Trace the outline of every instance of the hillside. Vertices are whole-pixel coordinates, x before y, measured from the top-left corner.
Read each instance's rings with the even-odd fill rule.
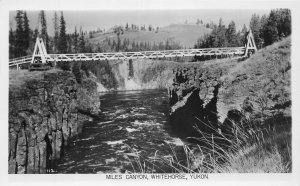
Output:
[[[158,32],[152,31],[125,31],[120,37],[122,41],[124,38],[128,39],[132,41],[141,42],[149,42],[151,43],[156,42],[154,43],[164,42],[168,39],[172,39],[173,41],[178,42],[184,47],[188,48],[193,47],[199,37],[210,32],[210,29],[207,28],[203,26],[195,25],[193,25],[173,24],[166,27],[159,28]],[[88,40],[93,43],[97,43],[103,41],[107,38],[116,39],[117,35],[114,33],[100,33],[92,35],[94,37]]]
[[[229,59],[209,63],[205,62],[203,66],[199,68],[195,67],[186,67],[177,69],[176,76],[170,89],[170,96],[171,110],[170,119],[172,123],[178,130],[188,132],[189,136],[194,136],[197,141],[202,142],[200,152],[208,146],[212,149],[217,149],[206,152],[213,154],[218,154],[220,159],[226,159],[225,163],[209,158],[203,161],[207,164],[213,164],[214,168],[208,167],[204,164],[198,167],[200,171],[208,168],[215,172],[291,172],[291,166],[291,112],[291,64],[290,60],[291,38],[287,37],[278,42],[264,48],[260,50],[244,61]],[[195,125],[200,129],[196,133],[194,129]],[[224,154],[224,150],[229,153]]]
[[[264,113],[270,115],[278,110],[283,109],[288,106],[291,101],[290,92],[290,77],[291,69],[290,56],[291,38],[289,37],[279,42],[275,43],[260,50],[246,61],[239,63],[233,68],[231,68],[227,75],[222,77],[224,84],[223,88],[220,91],[220,99],[223,100],[220,104],[221,107],[225,106],[239,109],[236,105],[248,96],[253,103],[255,111],[264,111]],[[227,110],[226,109],[219,115],[226,114]]]

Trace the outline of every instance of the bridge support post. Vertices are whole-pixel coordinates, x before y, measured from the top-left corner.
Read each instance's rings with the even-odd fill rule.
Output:
[[[37,61],[40,61],[42,63],[46,63],[46,59],[47,55],[48,55],[44,44],[42,39],[38,37],[36,39],[36,43],[34,48],[34,52],[33,53],[31,63],[33,63]],[[36,59],[37,58],[39,59]]]
[[[249,57],[247,56],[251,54],[251,52],[253,49],[256,53],[257,49],[254,39],[251,29],[250,29],[248,34],[247,37],[247,44],[246,42],[244,57]],[[251,51],[249,51],[250,49]]]

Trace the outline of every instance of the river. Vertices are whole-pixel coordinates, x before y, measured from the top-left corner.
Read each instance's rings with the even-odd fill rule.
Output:
[[[161,163],[157,163],[156,159],[159,157],[167,161],[180,161],[185,159],[183,147],[183,142],[173,130],[168,120],[169,104],[169,99],[166,90],[144,90],[140,91],[124,91],[100,94],[101,106],[101,121],[97,122],[90,122],[84,125],[82,133],[65,149],[65,153],[58,166],[58,173],[125,173],[138,172],[159,173],[172,172],[173,169]]]

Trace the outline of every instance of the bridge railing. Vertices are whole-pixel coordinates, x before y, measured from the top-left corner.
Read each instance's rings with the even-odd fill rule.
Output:
[[[34,51],[32,56],[27,56],[13,59],[9,61],[9,66],[17,66],[17,68],[22,64],[29,63],[39,61],[43,63],[54,61],[56,62],[65,61],[77,61],[100,60],[106,60],[129,59],[147,58],[151,59],[169,57],[181,57],[204,56],[223,56],[221,55],[229,56],[240,55],[244,57],[249,57],[252,53],[257,51],[253,35],[251,30],[248,31],[245,47],[237,47],[215,48],[187,49],[170,50],[152,51],[128,52],[121,52],[99,53],[59,54],[47,54],[45,46],[41,38],[37,38]]]
[[[30,63],[32,59],[32,56],[24,56],[26,57],[15,58],[9,61],[9,66],[14,66],[22,64]]]
[[[245,50],[245,47],[231,47],[227,48],[216,48],[194,49],[187,49],[173,50],[155,51],[151,51],[129,52],[121,52],[99,53],[89,53],[67,54],[48,54],[45,58],[49,61],[74,61],[97,60],[104,60],[127,59],[148,58],[173,57],[193,56],[220,55],[243,55]]]
[[[205,56],[210,56],[217,55],[215,56],[224,55],[243,55],[245,51],[245,47],[228,47],[226,48],[212,48],[190,49],[169,50],[155,51],[151,51],[129,52],[119,52],[97,53],[87,53],[65,54],[48,54],[44,55],[45,59],[50,62],[53,61],[59,62],[60,61],[64,62],[65,61],[78,61],[101,60],[110,60],[127,59],[131,59],[146,58],[153,59],[167,57],[182,57]],[[32,56],[26,56],[24,57],[16,58],[9,61],[9,66],[12,66],[24,64],[32,62]],[[39,57],[41,55],[35,55],[35,57]]]

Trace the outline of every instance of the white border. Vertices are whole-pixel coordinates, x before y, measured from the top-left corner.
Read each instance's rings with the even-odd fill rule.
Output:
[[[186,184],[193,185],[205,184],[212,185],[300,185],[299,152],[300,142],[299,134],[300,130],[299,116],[299,103],[300,89],[299,78],[300,70],[299,66],[300,60],[300,53],[299,48],[300,39],[299,35],[300,31],[299,25],[300,21],[300,2],[296,0],[292,1],[274,1],[270,0],[264,1],[237,1],[213,0],[209,1],[195,0],[100,0],[96,1],[92,0],[30,0],[0,0],[0,74],[0,83],[1,87],[0,102],[1,133],[0,138],[1,150],[1,154],[0,158],[1,162],[0,167],[1,174],[0,181],[1,185],[22,185],[26,184],[35,185],[51,185],[55,184],[70,185],[82,185],[86,183],[98,185],[109,184],[113,185],[115,184],[146,185],[159,184],[169,185],[167,184],[178,185]],[[17,9],[32,10],[99,10],[103,9],[108,10],[112,9],[117,10],[128,10],[137,9],[141,10],[158,9],[254,9],[268,9],[271,8],[289,8],[292,12],[292,100],[292,125],[293,131],[292,135],[293,139],[292,143],[293,159],[293,174],[210,174],[210,179],[207,181],[203,180],[193,181],[180,181],[176,180],[166,181],[129,181],[125,180],[119,181],[109,180],[105,180],[105,175],[12,175],[8,175],[7,171],[8,163],[7,159],[8,153],[8,136],[7,132],[8,128],[8,68],[7,64],[8,58],[8,32],[9,28],[8,17],[8,11]]]

